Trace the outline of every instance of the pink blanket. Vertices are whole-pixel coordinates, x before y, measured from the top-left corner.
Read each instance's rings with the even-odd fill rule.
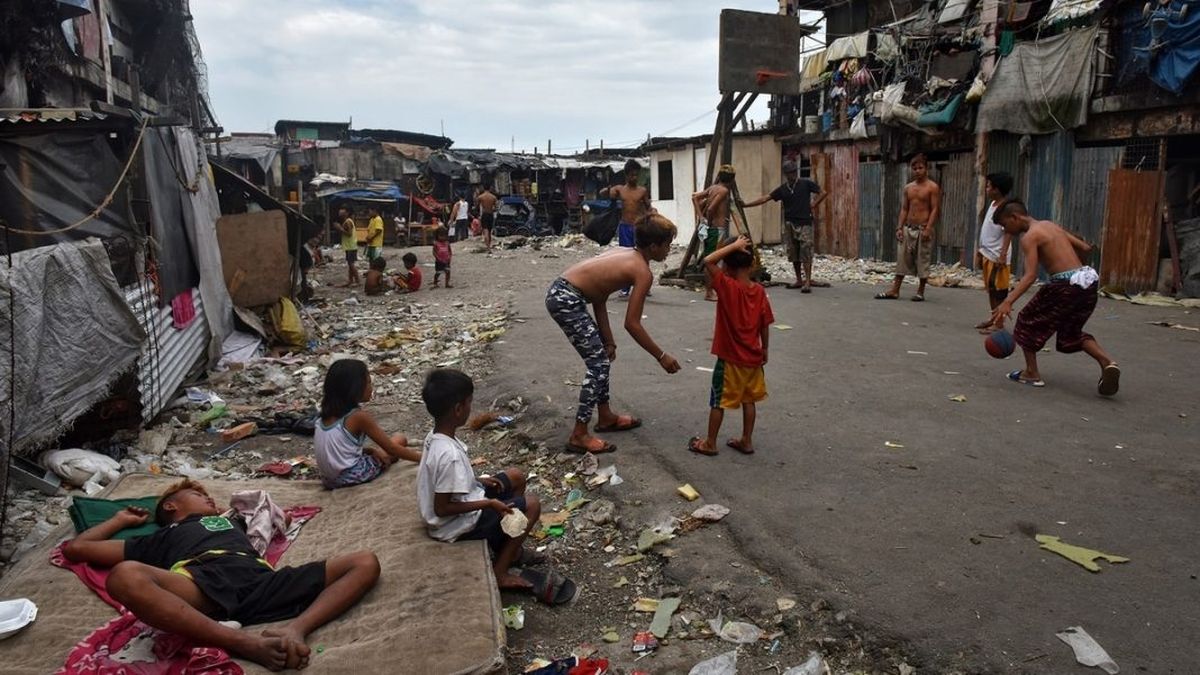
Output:
[[[111,597],[106,590],[106,581],[110,570],[83,563],[74,563],[63,557],[61,545],[52,550],[50,563],[74,573],[87,587],[120,612],[119,616],[95,631],[72,649],[60,674],[117,675],[240,675],[243,671],[224,650],[194,646],[183,638],[156,630],[144,624]],[[314,505],[285,508],[285,512],[291,519],[291,526],[285,534],[277,533],[268,545],[264,558],[274,566],[299,533],[301,526],[322,510]]]

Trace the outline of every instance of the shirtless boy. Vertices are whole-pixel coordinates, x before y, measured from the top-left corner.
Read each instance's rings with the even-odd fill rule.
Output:
[[[701,216],[699,225],[704,235],[704,246],[703,253],[705,257],[712,254],[717,248],[718,244],[728,238],[728,229],[732,188],[736,172],[733,165],[721,165],[714,183],[704,190],[693,194],[692,199],[694,210]],[[706,291],[705,300],[716,302],[717,296],[706,275]]]
[[[583,359],[588,372],[582,384],[575,425],[565,447],[569,453],[602,453],[615,451],[617,446],[589,434],[587,429],[595,408],[599,411],[595,432],[624,431],[640,427],[641,421],[631,416],[614,414],[609,404],[609,384],[610,364],[616,357],[616,346],[606,307],[607,298],[616,290],[632,285],[624,322],[625,329],[644,350],[656,358],[657,363],[668,373],[676,373],[680,368],[678,361],[659,347],[641,324],[644,303],[653,279],[649,262],[665,260],[676,233],[675,225],[659,214],[648,214],[637,224],[635,249],[617,249],[573,265],[552,283],[546,294],[546,308]],[[588,313],[588,304],[593,307],[594,317]]]
[[[492,247],[492,230],[494,226],[495,218],[495,213],[499,199],[485,186],[482,191],[475,199],[480,211],[480,221],[484,236],[484,241],[486,249],[490,251]]]
[[[345,612],[375,584],[381,571],[376,556],[365,550],[293,567],[274,569],[264,563],[237,522],[223,516],[201,484],[184,480],[167,489],[153,513],[131,506],[65,544],[63,552],[68,560],[112,568],[107,580],[107,592],[148,626],[184,637],[201,645],[221,648],[273,670],[304,668],[308,664],[310,649],[304,642],[309,633]],[[141,526],[152,516],[161,529],[149,535],[122,541],[110,539],[123,529]],[[292,619],[286,626],[257,633],[235,629],[217,622],[231,620],[247,625],[283,620]]]
[[[641,165],[631,158],[625,165],[625,184],[612,186],[600,192],[600,196],[620,200],[622,204],[621,220],[618,226],[618,243],[620,247],[634,248],[636,244],[636,224],[651,211],[650,197],[648,189],[639,185]],[[627,286],[621,290],[622,297],[628,297],[630,290]]]
[[[1084,351],[1102,367],[1097,391],[1104,396],[1114,396],[1119,388],[1120,368],[1091,335],[1082,330],[1097,304],[1099,276],[1094,269],[1082,263],[1082,257],[1092,251],[1092,246],[1052,222],[1032,219],[1022,201],[1013,199],[1007,202],[997,211],[996,218],[1012,238],[1021,235],[1020,243],[1025,262],[1025,273],[1015,289],[993,310],[993,323],[998,326],[1011,314],[1014,303],[1037,281],[1037,268],[1040,263],[1051,278],[1024,307],[1018,315],[1013,335],[1015,341],[1024,351],[1026,367],[1007,374],[1010,380],[1036,387],[1044,387],[1037,363],[1037,355],[1052,334],[1057,333],[1056,350],[1065,353]]]
[[[902,282],[906,275],[917,274],[919,281],[918,292],[910,299],[915,302],[923,302],[930,267],[934,242],[934,227],[940,215],[942,196],[940,186],[928,178],[927,160],[924,154],[917,154],[910,160],[910,172],[913,178],[904,188],[902,206],[896,234],[897,240],[901,242],[893,285],[889,291],[876,294],[875,299],[893,300],[898,298]]]

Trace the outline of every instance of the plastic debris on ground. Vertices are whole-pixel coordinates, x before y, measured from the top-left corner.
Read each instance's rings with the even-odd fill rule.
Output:
[[[671,621],[674,614],[678,609],[682,599],[675,597],[661,599],[658,603],[649,629],[652,634],[660,639],[667,637],[671,626]]]
[[[1065,543],[1057,536],[1039,534],[1034,537],[1039,544],[1041,549],[1055,553],[1077,564],[1094,573],[1100,572],[1102,568],[1094,562],[1098,559],[1103,559],[1110,563],[1122,563],[1129,562],[1129,558],[1119,556]]]
[[[735,649],[698,663],[691,668],[688,675],[736,675],[737,657],[737,650]]]
[[[658,649],[659,645],[658,639],[654,635],[648,631],[641,631],[634,635],[631,648],[633,653],[642,654],[653,652]]]
[[[1070,646],[1078,663],[1085,666],[1100,668],[1109,675],[1115,675],[1121,671],[1119,667],[1102,647],[1081,626],[1073,626],[1055,634],[1060,640]]]
[[[810,652],[806,661],[799,665],[788,669],[781,675],[828,675],[830,668],[818,652]]]
[[[720,521],[731,512],[729,508],[718,504],[708,504],[699,508],[692,512],[691,517],[703,521],[712,523]]]
[[[525,618],[525,612],[519,605],[514,605],[503,608],[502,613],[504,623],[507,628],[514,630],[520,630],[524,628]]]
[[[685,484],[678,487],[676,491],[680,496],[689,501],[694,501],[700,497],[700,493],[693,487],[689,484]]]
[[[726,641],[737,644],[751,644],[759,640],[763,635],[762,629],[755,625],[747,622],[725,621],[719,611],[717,618],[709,620],[708,624],[714,634]]]

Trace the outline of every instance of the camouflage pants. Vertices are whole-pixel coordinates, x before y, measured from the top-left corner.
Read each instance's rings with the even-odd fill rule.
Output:
[[[599,328],[594,319],[588,311],[588,302],[581,292],[566,280],[560,278],[553,282],[547,292],[545,302],[547,310],[563,331],[584,361],[587,371],[580,393],[577,420],[584,423],[590,422],[595,406],[609,402],[610,364]]]

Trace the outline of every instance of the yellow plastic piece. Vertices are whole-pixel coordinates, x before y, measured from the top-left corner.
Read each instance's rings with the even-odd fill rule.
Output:
[[[1041,534],[1037,534],[1034,539],[1040,544],[1040,548],[1053,552],[1077,564],[1094,573],[1100,572],[1101,568],[1093,561],[1103,559],[1110,563],[1122,563],[1129,562],[1129,558],[1105,553],[1095,550],[1069,544],[1062,542],[1059,537]]]

